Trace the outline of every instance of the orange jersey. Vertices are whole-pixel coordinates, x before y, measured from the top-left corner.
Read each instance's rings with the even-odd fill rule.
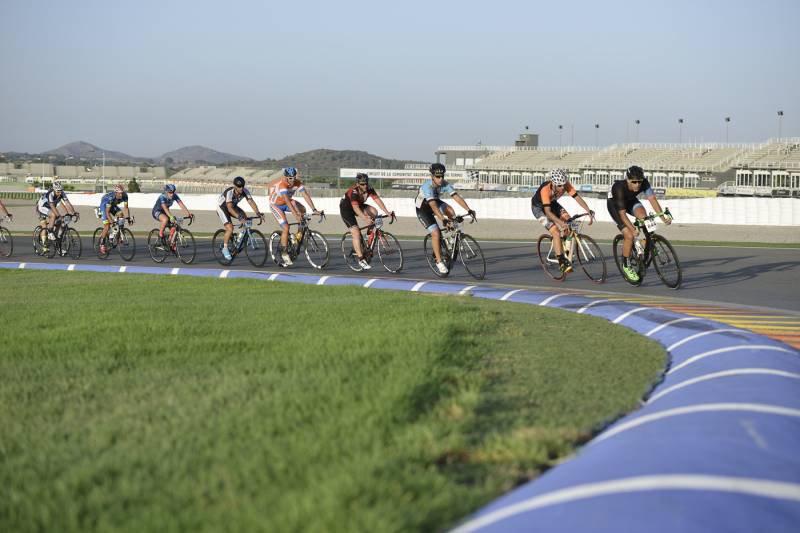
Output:
[[[287,177],[282,177],[279,182],[274,185],[270,191],[270,203],[276,205],[287,205],[288,200],[290,200],[295,193],[299,192],[301,193],[305,191],[304,187],[300,179],[296,178],[295,177],[293,185],[289,185]]]
[[[548,180],[541,185],[534,195],[532,203],[540,207],[552,205],[551,203],[558,200],[565,193],[566,193],[573,197],[578,194],[576,190],[569,181],[566,182],[564,190],[559,194],[554,194],[553,189],[551,186],[551,182]]]

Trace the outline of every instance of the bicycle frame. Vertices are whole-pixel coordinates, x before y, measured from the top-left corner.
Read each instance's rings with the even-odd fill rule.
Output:
[[[251,241],[250,237],[252,228],[252,220],[258,219],[259,221],[257,225],[261,225],[263,219],[260,217],[247,217],[245,221],[237,226],[238,234],[232,236],[232,240],[235,236],[235,247],[232,251],[232,255],[239,255]]]
[[[287,244],[287,250],[290,256],[293,260],[299,256],[302,245],[305,240],[307,233],[310,231],[308,223],[312,220],[312,215],[305,213],[300,222],[290,223],[288,224],[289,230],[289,240]],[[292,230],[292,226],[299,226],[300,238],[291,238],[296,234]],[[325,218],[324,212],[320,212],[320,218],[319,223],[323,222]]]

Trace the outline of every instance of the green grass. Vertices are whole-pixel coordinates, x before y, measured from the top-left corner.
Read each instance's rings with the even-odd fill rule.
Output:
[[[85,531],[89,530],[164,531],[436,531],[450,526],[488,501],[559,462],[607,422],[634,408],[665,366],[665,353],[656,343],[599,319],[527,305],[346,287],[317,287],[259,281],[35,271],[0,271],[0,322],[3,326],[0,364],[0,529],[6,531]]]

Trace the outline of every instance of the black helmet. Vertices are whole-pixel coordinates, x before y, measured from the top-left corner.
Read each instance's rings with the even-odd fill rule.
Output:
[[[356,182],[359,184],[368,184],[369,182],[369,178],[367,174],[365,173],[358,173],[356,176]]]
[[[234,178],[233,182],[233,186],[243,188],[245,185],[245,181],[243,177],[239,176],[238,176]]]
[[[632,166],[627,169],[626,174],[626,179],[636,181],[641,181],[645,179],[643,168],[639,166]]]
[[[432,164],[429,169],[431,175],[439,176],[443,176],[445,174],[446,170],[445,165],[442,164],[437,162]]]

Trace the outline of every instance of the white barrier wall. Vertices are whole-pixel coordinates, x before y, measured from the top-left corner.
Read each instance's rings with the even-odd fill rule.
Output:
[[[661,200],[661,206],[669,208],[677,222],[693,224],[748,225],[800,226],[800,199],[743,197],[734,198],[724,197],[671,200]],[[467,202],[477,213],[479,218],[492,219],[531,220],[530,198],[493,198],[489,199],[471,199]],[[181,195],[189,210],[198,211],[216,210],[218,195]],[[401,217],[416,217],[413,198],[384,198],[387,207]],[[129,206],[133,208],[152,208],[159,195],[154,193],[131,193]],[[75,206],[98,206],[102,195],[92,194],[69,193],[69,198]],[[597,220],[611,222],[605,199],[585,198],[588,205],[597,213]],[[338,217],[340,198],[320,198],[314,200],[316,207]],[[570,213],[581,212],[580,208],[572,198],[564,197],[560,201]],[[254,197],[260,209],[268,213],[268,199],[264,196]],[[646,200],[641,201],[650,212],[652,208]],[[240,207],[249,210],[249,205],[243,200]],[[181,212],[175,203],[176,212]],[[459,208],[452,202],[459,213]]]

